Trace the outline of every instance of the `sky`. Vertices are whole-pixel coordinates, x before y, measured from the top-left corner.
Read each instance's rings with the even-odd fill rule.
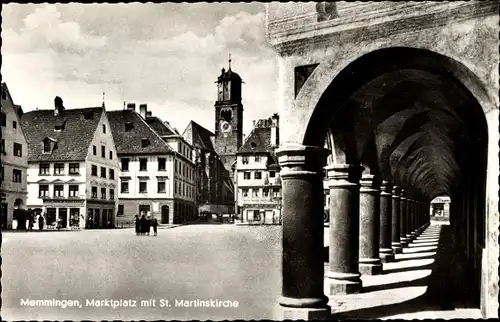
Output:
[[[248,134],[252,127],[252,120],[269,117],[278,111],[277,102],[278,78],[277,55],[267,43],[265,36],[265,4],[249,3],[77,4],[7,4],[2,7],[2,82],[6,82],[15,103],[21,105],[24,111],[53,108],[55,96],[61,96],[67,109],[102,105],[104,91],[106,110],[123,109],[123,103],[147,104],[152,114],[169,122],[182,133],[192,119],[213,132],[215,114],[214,103],[217,97],[217,88],[215,82],[223,67],[227,69],[229,52],[232,59],[232,69],[243,78],[244,133]]]

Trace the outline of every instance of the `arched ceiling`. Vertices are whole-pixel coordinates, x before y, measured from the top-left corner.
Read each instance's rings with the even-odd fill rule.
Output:
[[[478,105],[459,84],[449,78],[416,69],[402,69],[388,72],[373,79],[355,91],[345,102],[332,124],[333,139],[345,152],[354,151],[359,162],[369,167],[371,172],[379,173],[384,180],[391,180],[408,190],[415,195],[422,196],[430,200],[439,195],[452,195],[454,189],[459,185],[467,156],[474,144],[485,139],[485,129],[475,130],[478,125],[478,113],[482,113]],[[342,138],[338,132],[343,132]],[[346,137],[352,142],[346,142]]]

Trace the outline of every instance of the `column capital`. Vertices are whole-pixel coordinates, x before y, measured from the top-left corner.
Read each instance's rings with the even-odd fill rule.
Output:
[[[362,174],[360,181],[360,192],[379,192],[379,186],[375,177],[375,175],[371,174]]]
[[[358,186],[359,182],[363,169],[360,165],[340,164],[332,164],[324,168],[326,172],[328,181],[328,185],[330,188],[346,186]]]
[[[326,158],[330,152],[329,150],[321,147],[300,145],[286,145],[276,151],[279,163],[282,169],[281,172],[281,177],[284,179],[291,176],[314,175],[322,175],[323,168],[326,162]]]
[[[395,185],[393,185],[392,188],[392,198],[395,199],[399,199],[401,198],[400,193],[401,195],[401,188],[399,186]]]
[[[383,180],[380,185],[380,192],[381,196],[389,196],[391,195],[392,187],[392,183],[388,181],[384,180]]]
[[[407,191],[405,189],[401,188],[400,191],[400,199],[403,201],[407,200]]]

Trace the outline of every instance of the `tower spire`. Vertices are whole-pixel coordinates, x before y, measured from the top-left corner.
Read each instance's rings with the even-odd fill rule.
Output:
[[[105,92],[101,93],[103,94],[102,104],[102,108],[105,108]]]
[[[227,70],[231,70],[231,60],[232,62],[231,58],[231,54],[229,51],[229,61],[228,59],[229,63],[229,69]]]

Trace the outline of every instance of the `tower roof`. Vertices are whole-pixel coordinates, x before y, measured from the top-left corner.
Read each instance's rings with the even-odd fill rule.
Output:
[[[232,71],[231,66],[231,56],[229,53],[229,61],[228,59],[229,65],[227,72],[224,67],[223,69],[222,67],[221,74],[217,80],[218,84],[219,82],[238,81],[243,83],[243,82],[241,78],[236,72]]]

